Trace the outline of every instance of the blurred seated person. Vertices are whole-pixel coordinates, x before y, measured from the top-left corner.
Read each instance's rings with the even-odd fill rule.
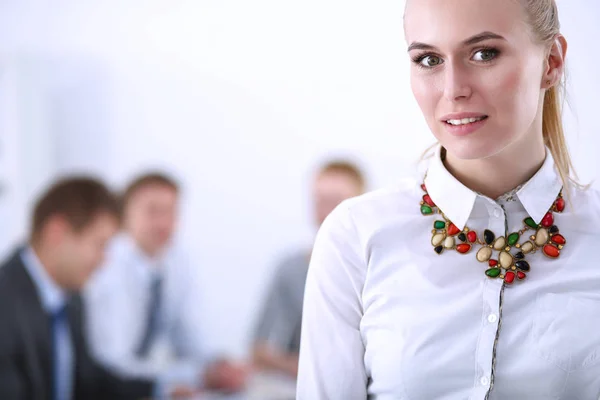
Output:
[[[294,378],[297,376],[304,289],[311,253],[310,249],[302,249],[279,262],[255,332],[253,351],[253,359],[255,366],[263,369],[281,372]],[[343,200],[363,194],[365,187],[365,180],[359,168],[351,163],[343,161],[333,161],[321,167],[313,182],[312,192],[316,229],[320,226],[330,212]]]
[[[106,244],[118,228],[118,202],[102,183],[90,178],[71,178],[57,182],[37,201],[33,214],[31,235],[28,244],[16,251],[0,268],[0,399],[13,400],[103,400],[107,399],[134,400],[151,396],[156,388],[150,380],[128,380],[120,378],[94,362],[88,350],[84,330],[84,315],[81,298],[78,293],[90,275],[102,261]]]
[[[245,366],[235,364],[210,353],[206,346],[206,325],[211,323],[204,319],[201,310],[202,303],[197,266],[187,261],[176,249],[172,242],[178,219],[179,186],[172,178],[158,173],[150,173],[135,179],[125,191],[122,200],[123,231],[109,246],[105,267],[93,277],[85,292],[89,316],[89,331],[92,350],[100,361],[127,376],[159,379],[168,391],[177,385],[190,386],[200,389],[234,392],[243,389],[247,374]]]

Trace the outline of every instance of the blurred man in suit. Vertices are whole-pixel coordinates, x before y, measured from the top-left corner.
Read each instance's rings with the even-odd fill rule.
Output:
[[[108,399],[131,400],[150,397],[155,387],[150,380],[126,380],[118,377],[95,363],[89,353],[83,329],[84,319],[81,298],[77,293],[102,260],[106,243],[118,228],[118,209],[116,200],[103,184],[93,179],[83,177],[62,180],[54,185],[39,199],[34,209],[29,244],[16,251],[0,269],[0,399],[15,400],[104,400]]]
[[[172,241],[177,228],[180,189],[176,181],[162,173],[149,173],[140,176],[130,183],[122,197],[123,231],[109,246],[105,267],[94,276],[86,290],[86,300],[90,317],[89,334],[94,353],[105,364],[128,376],[157,379],[168,387],[183,385],[204,389],[232,392],[241,390],[245,386],[247,372],[245,367],[228,361],[208,348],[206,330],[209,323],[201,311],[206,302],[200,286],[198,266],[186,259]]]
[[[253,353],[254,363],[260,368],[282,372],[287,375],[295,378],[297,374],[304,289],[310,258],[310,249],[303,249],[281,260],[278,265],[255,333]],[[312,189],[315,223],[317,229],[333,209],[344,200],[362,194],[365,189],[365,180],[359,168],[350,162],[342,161],[332,161],[321,167],[316,175]]]

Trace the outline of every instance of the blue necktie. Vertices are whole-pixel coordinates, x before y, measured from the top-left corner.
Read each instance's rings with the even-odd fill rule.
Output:
[[[69,322],[66,303],[64,304],[51,315],[52,335],[52,354],[53,400],[70,400],[71,396],[72,382],[72,358],[70,344]]]
[[[140,343],[136,352],[138,357],[145,357],[148,353],[155,337],[158,332],[159,322],[159,317],[162,293],[162,277],[155,277],[150,288],[150,300],[148,306],[145,330]]]

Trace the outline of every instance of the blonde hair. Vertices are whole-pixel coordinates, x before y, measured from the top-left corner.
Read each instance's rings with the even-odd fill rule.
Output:
[[[554,159],[557,170],[565,187],[572,183],[576,183],[577,175],[574,169],[571,157],[568,150],[562,120],[562,114],[566,93],[565,77],[563,76],[560,82],[548,89],[545,94],[543,102],[542,127],[544,142],[549,149]],[[560,25],[556,0],[519,0],[523,7],[535,40],[550,47],[560,33]]]

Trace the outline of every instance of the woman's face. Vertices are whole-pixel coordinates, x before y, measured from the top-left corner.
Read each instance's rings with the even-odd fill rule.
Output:
[[[545,70],[546,48],[535,42],[526,22],[526,16],[518,0],[408,0],[405,16],[405,32],[412,64],[411,69],[411,88],[432,132],[449,153],[460,159],[479,159],[492,156],[530,135],[540,134],[535,127],[540,118],[543,101],[543,77]]]

